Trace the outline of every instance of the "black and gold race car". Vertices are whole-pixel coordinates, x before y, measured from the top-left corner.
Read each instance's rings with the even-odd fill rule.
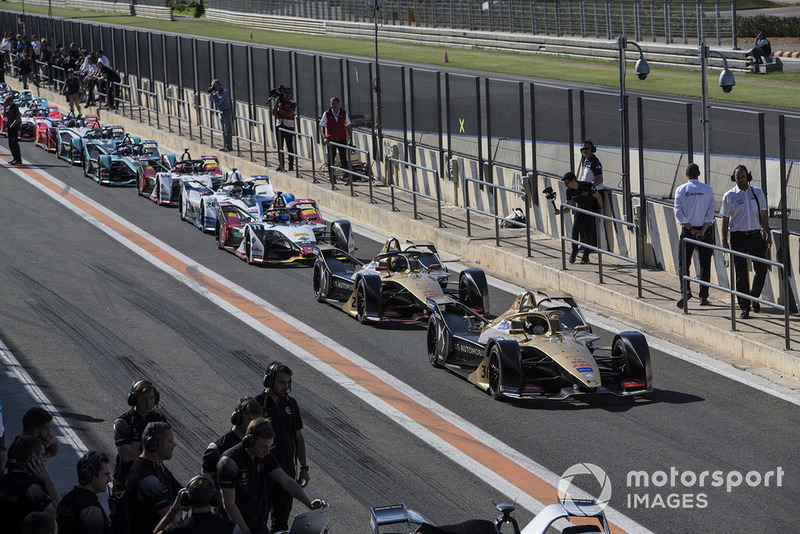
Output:
[[[428,325],[427,348],[429,361],[434,367],[447,369],[465,378],[497,399],[563,399],[574,395],[604,393],[625,396],[647,393],[653,391],[652,372],[648,343],[642,333],[629,331],[616,334],[611,347],[595,346],[598,337],[592,333],[573,297],[569,295],[550,295],[537,291],[527,291],[518,296],[510,308],[498,317],[490,318],[456,302],[444,303],[436,306]]]

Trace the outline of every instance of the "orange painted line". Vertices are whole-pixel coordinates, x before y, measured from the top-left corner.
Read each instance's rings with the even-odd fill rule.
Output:
[[[547,482],[483,443],[400,391],[360,367],[356,366],[346,358],[250,300],[179,259],[94,206],[73,194],[71,188],[62,188],[38,172],[23,167],[18,169],[35,181],[71,203],[167,265],[191,279],[232,306],[285,337],[335,369],[468,456],[518,487],[545,505],[556,503],[556,489]],[[612,532],[621,534],[626,531],[613,524]]]

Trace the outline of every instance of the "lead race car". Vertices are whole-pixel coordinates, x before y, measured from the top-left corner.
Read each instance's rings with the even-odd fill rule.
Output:
[[[484,271],[477,269],[467,269],[461,272],[457,287],[449,288],[450,273],[444,266],[435,245],[409,242],[406,248],[401,248],[398,238],[391,238],[385,243],[380,252],[371,262],[365,264],[344,251],[333,248],[318,247],[313,276],[313,286],[317,301],[334,304],[363,323],[380,323],[395,322],[414,323],[428,321],[434,303],[459,303],[467,309],[474,309],[487,314],[489,307],[488,285]]]
[[[219,202],[215,234],[219,248],[227,250],[251,264],[279,264],[315,261],[315,247],[321,242],[326,242],[335,247],[343,247],[351,251],[355,250],[351,225],[349,221],[337,220],[330,223],[330,227],[325,223],[314,201],[309,199],[292,200],[281,206],[288,199],[294,199],[292,194],[277,194],[273,204],[279,206],[268,209],[262,220],[242,208],[228,201]]]
[[[496,318],[486,317],[458,303],[437,303],[428,326],[427,347],[429,361],[435,368],[446,368],[486,391],[495,399],[563,399],[574,395],[606,393],[622,396],[639,395],[653,391],[652,370],[648,344],[642,333],[629,331],[616,334],[611,347],[601,347],[594,344],[600,338],[592,333],[573,297],[564,294],[552,295],[537,291],[527,291],[519,295],[508,310]]]

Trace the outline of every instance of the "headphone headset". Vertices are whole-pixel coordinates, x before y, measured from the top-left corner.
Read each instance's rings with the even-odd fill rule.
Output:
[[[255,442],[256,436],[252,434],[249,433],[244,436],[242,440],[242,444],[243,448],[247,449],[252,448],[255,444]]]
[[[264,375],[263,384],[265,388],[270,388],[273,386],[276,374],[280,372],[285,372],[291,374],[291,370],[285,365],[278,361],[273,361],[267,368]]]
[[[81,486],[89,484],[99,472],[102,462],[99,460],[104,456],[102,453],[95,451],[91,451],[88,456],[79,460],[78,465],[78,482]]]
[[[747,181],[750,182],[754,179],[750,171],[743,165],[738,165],[734,170],[734,171],[731,175],[731,180],[732,182],[736,182],[735,173],[736,175],[736,170],[740,168],[744,169],[747,173]]]
[[[158,391],[153,384],[149,381],[144,379],[140,379],[135,381],[132,385],[127,400],[128,406],[135,407],[139,391],[137,391],[145,386],[152,388],[155,396],[155,404],[158,405],[160,400],[160,395]]]
[[[151,422],[147,424],[145,431],[146,430],[148,432],[148,436],[143,439],[143,447],[145,451],[150,452],[154,452],[158,450],[160,443],[158,437],[152,434],[155,429],[155,422]]]
[[[243,413],[251,403],[259,403],[256,399],[252,398],[248,398],[239,406],[235,409],[230,418],[231,424],[236,426],[240,425],[243,421]]]
[[[588,145],[588,148],[591,148],[591,153],[594,154],[596,153],[597,149],[593,142],[588,140],[582,141],[582,148],[586,148],[583,145]]]
[[[216,486],[211,478],[203,474],[198,474],[189,481],[186,486],[186,490],[181,492],[180,502],[181,506],[189,508],[195,506],[195,504],[191,496],[192,485],[199,481],[207,481],[213,489],[212,497],[208,504],[213,507],[220,507],[222,504],[222,499],[220,490],[216,488]]]

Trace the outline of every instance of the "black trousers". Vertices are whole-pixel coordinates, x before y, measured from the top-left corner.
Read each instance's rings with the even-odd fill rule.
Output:
[[[279,165],[280,167],[284,167],[285,155],[283,151],[285,146],[286,152],[294,153],[294,135],[281,130],[289,130],[294,131],[294,129],[279,125],[277,133]],[[288,157],[290,171],[293,167],[295,157],[290,153]]]
[[[349,169],[349,158],[346,146],[333,146],[329,142],[328,147],[328,164],[330,181],[335,184],[335,179],[333,171],[333,167],[335,166],[335,157],[337,150],[340,158],[340,163],[339,167],[345,169]],[[341,140],[339,141],[331,141],[341,145],[345,145],[348,140]],[[346,173],[343,179],[349,180],[350,176]]]
[[[19,126],[18,124],[12,127],[9,127],[8,132],[9,149],[12,155],[13,159],[17,161],[21,161],[21,154],[19,142]]]
[[[270,531],[275,532],[289,530],[288,522],[293,503],[293,497],[280,486],[276,484],[272,486]]]
[[[597,226],[595,217],[582,213],[575,213],[573,221],[572,234],[572,239],[591,246],[597,246]],[[572,243],[572,253],[577,254],[579,248],[578,244]],[[588,255],[591,251],[586,249],[584,253]]]
[[[696,265],[699,279],[706,282],[710,282],[710,267],[713,250],[706,247],[699,247],[691,243],[682,244],[685,238],[694,239],[688,230],[683,229],[680,238],[679,261],[679,272],[681,277],[689,274],[690,264],[696,248],[698,250],[699,260],[699,265]],[[710,244],[714,244],[714,237],[713,226],[710,226],[703,236],[702,242]],[[709,286],[700,285],[699,296],[707,298],[709,293]],[[686,249],[686,257],[684,258],[683,253],[684,245]],[[688,283],[686,291],[691,292]],[[700,229],[698,226],[692,229]]]
[[[747,259],[734,256],[735,286],[735,291],[759,298],[764,286],[769,265],[759,262],[753,262],[755,274],[751,288],[750,284]],[[748,232],[731,232],[730,245],[732,250],[762,258],[766,258],[766,249],[759,230]],[[737,297],[739,306],[743,310],[749,310],[751,306],[751,301],[743,297]]]

